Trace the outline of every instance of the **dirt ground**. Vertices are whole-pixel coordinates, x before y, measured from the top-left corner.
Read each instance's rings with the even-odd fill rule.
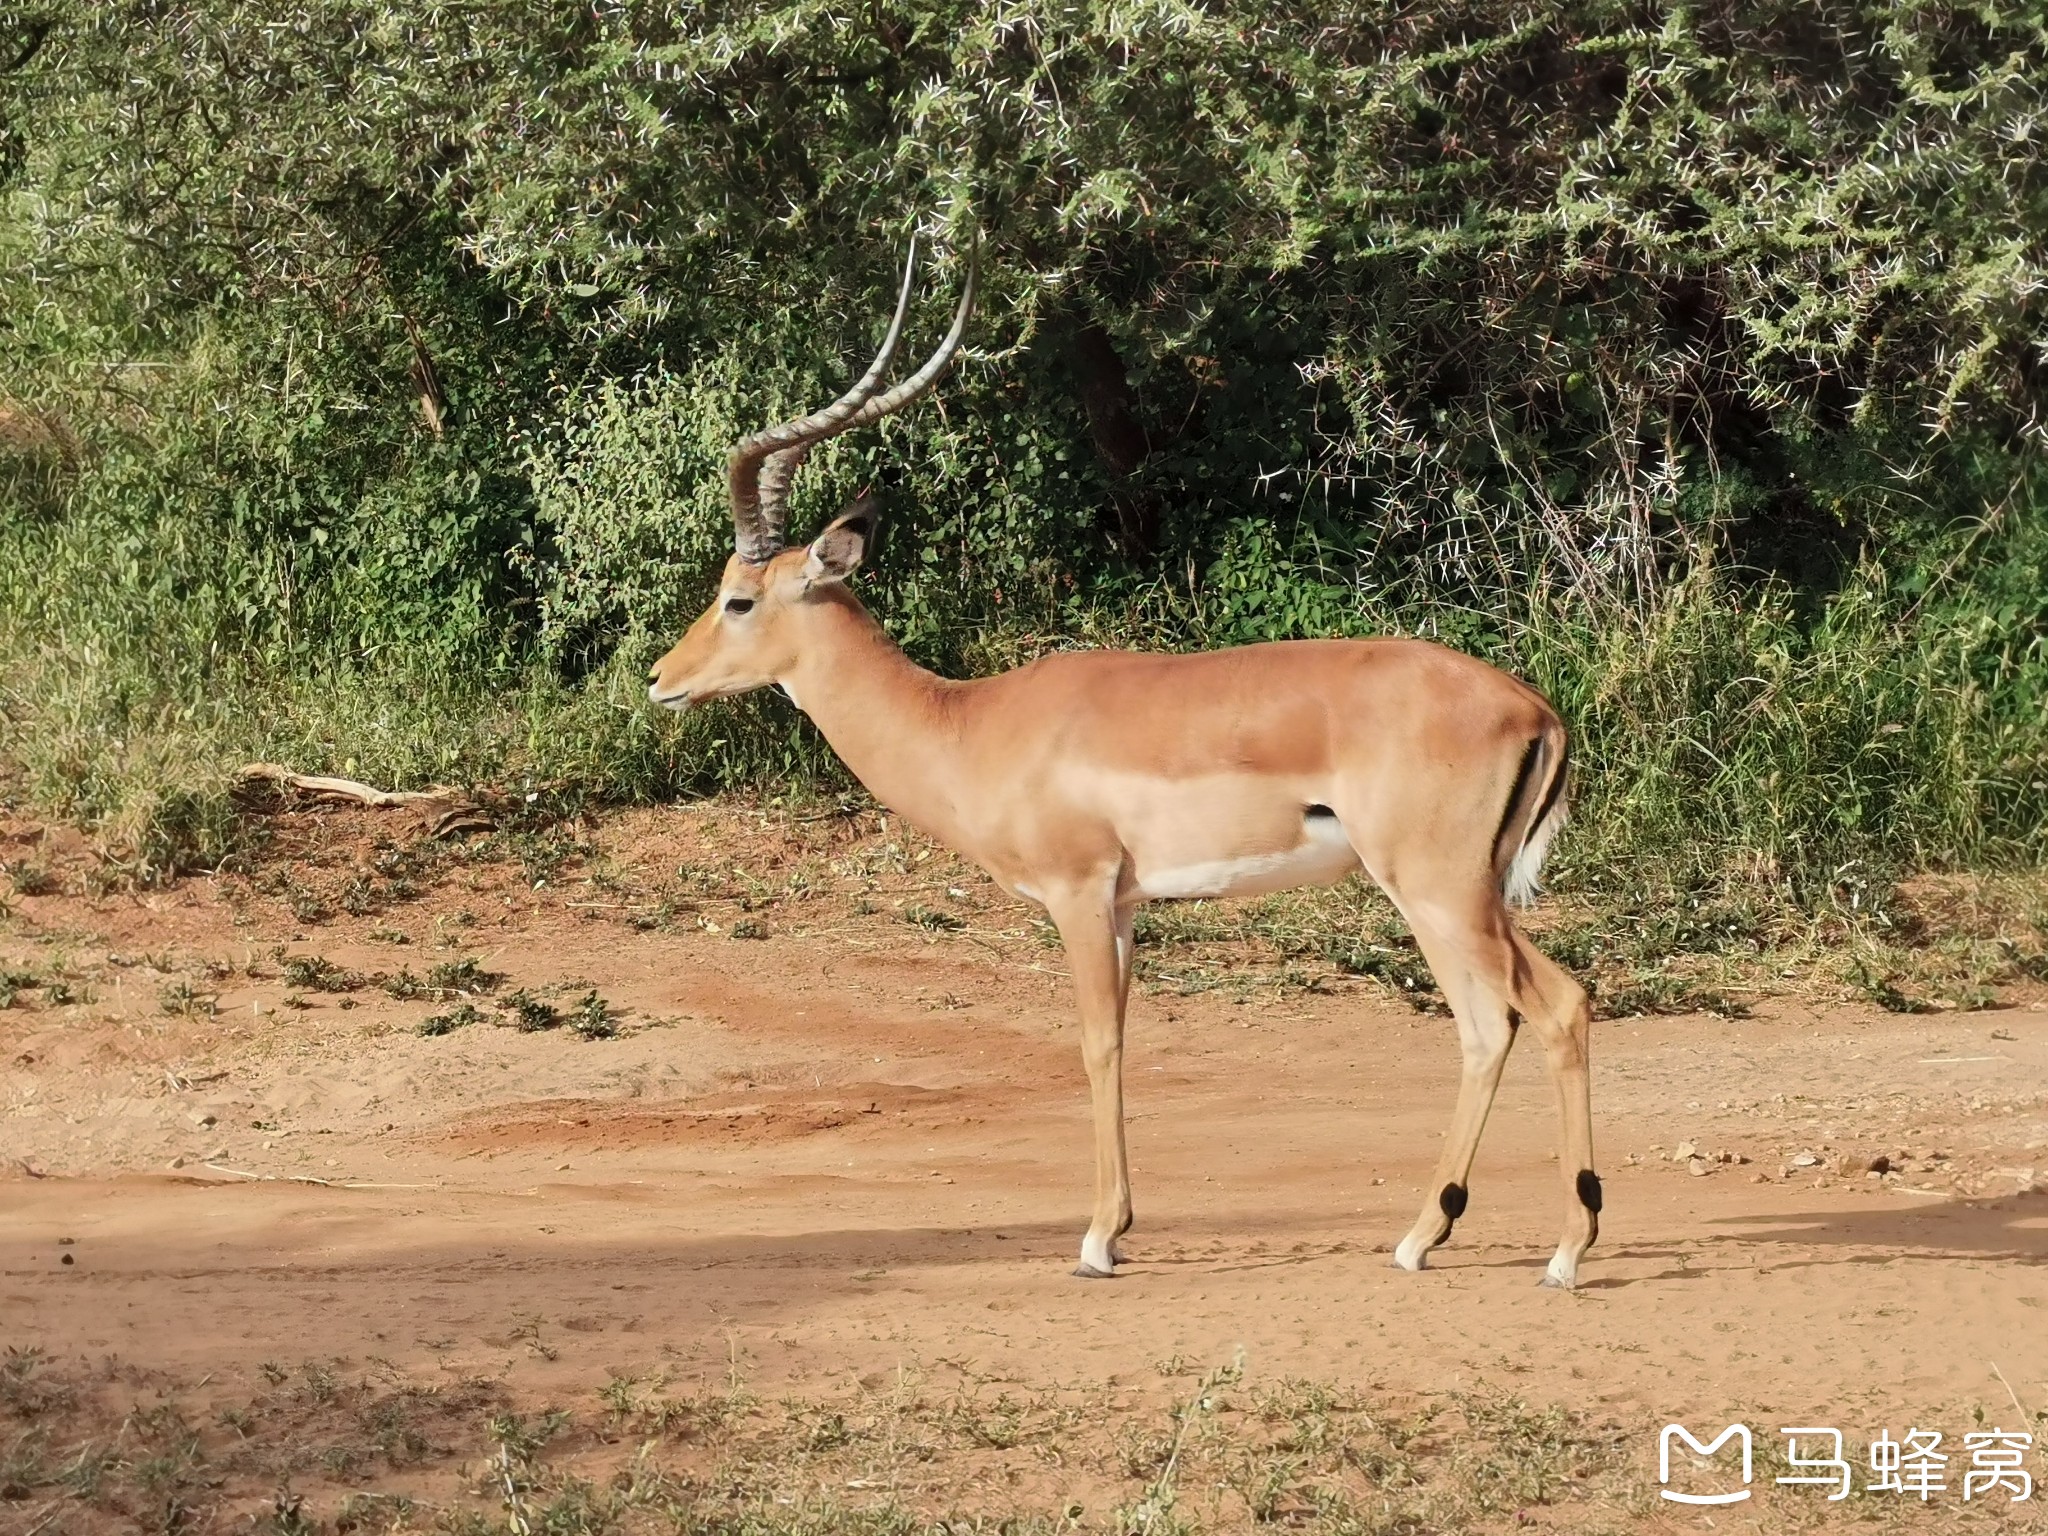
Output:
[[[2048,1408],[2048,1008],[2036,997],[1994,1011],[1913,1016],[1778,997],[1746,1019],[1654,1016],[1595,1026],[1595,1117],[1607,1209],[1576,1294],[1537,1288],[1561,1220],[1553,1099],[1535,1050],[1512,1059],[1456,1234],[1425,1275],[1392,1270],[1386,1254],[1413,1216],[1449,1114],[1458,1060],[1451,1026],[1366,981],[1185,985],[1160,961],[1132,1004],[1127,1069],[1138,1224],[1116,1281],[1070,1278],[1088,1203],[1087,1095],[1058,952],[1024,907],[873,818],[800,818],[719,805],[622,814],[485,856],[421,842],[399,813],[301,811],[276,817],[273,849],[248,868],[155,891],[92,893],[82,844],[21,820],[0,828],[21,877],[0,940],[19,993],[0,1021],[0,1340],[57,1361],[109,1360],[190,1383],[311,1360],[371,1362],[409,1379],[490,1379],[521,1403],[586,1399],[618,1375],[816,1395],[902,1376],[1160,1401],[1182,1390],[1175,1376],[1242,1359],[1248,1378],[1332,1380],[1410,1400],[1486,1386],[1585,1415],[1640,1447],[1647,1480],[1661,1423],[1840,1426],[1856,1444],[1884,1429],[2018,1427]],[[607,1032],[503,1027],[515,989]],[[419,1025],[468,1006],[482,1017],[434,1036]],[[423,996],[431,969],[479,962]]]

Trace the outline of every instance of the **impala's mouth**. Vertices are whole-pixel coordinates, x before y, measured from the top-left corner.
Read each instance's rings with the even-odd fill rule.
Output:
[[[659,683],[649,685],[648,695],[651,702],[661,707],[680,712],[688,708],[692,697],[689,691],[685,690],[672,694],[662,694]]]

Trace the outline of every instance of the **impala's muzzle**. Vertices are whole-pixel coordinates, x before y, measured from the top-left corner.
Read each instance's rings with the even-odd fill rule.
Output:
[[[648,695],[650,702],[658,706],[678,712],[686,710],[692,702],[692,692],[686,689],[665,693],[658,673],[650,676]]]

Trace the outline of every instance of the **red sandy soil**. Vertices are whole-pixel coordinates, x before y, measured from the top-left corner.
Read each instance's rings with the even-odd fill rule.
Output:
[[[1968,1015],[1908,1016],[1780,998],[1747,1020],[1660,1016],[1595,1025],[1595,1115],[1607,1210],[1576,1294],[1537,1288],[1560,1223],[1553,1098],[1536,1050],[1512,1060],[1455,1237],[1421,1276],[1390,1269],[1386,1252],[1413,1217],[1449,1113],[1458,1059],[1450,1021],[1411,1012],[1375,984],[1142,991],[1133,1000],[1127,1070],[1138,1222],[1116,1281],[1069,1278],[1089,1203],[1086,1093],[1058,948],[989,884],[864,822],[818,822],[715,806],[623,814],[579,830],[580,851],[535,890],[519,861],[454,856],[414,896],[309,926],[264,868],[336,883],[414,833],[372,813],[290,813],[255,874],[193,878],[165,891],[85,895],[76,846],[23,821],[0,826],[0,854],[41,859],[66,889],[12,898],[0,962],[76,976],[74,1002],[28,992],[0,1021],[0,1336],[61,1359],[109,1357],[190,1377],[277,1361],[380,1359],[404,1374],[488,1375],[531,1399],[591,1393],[613,1371],[799,1392],[914,1370],[1036,1385],[1156,1383],[1158,1363],[1222,1364],[1242,1350],[1249,1372],[1429,1394],[1490,1382],[1652,1432],[1665,1419],[1840,1425],[1855,1439],[1913,1422],[1963,1430],[2048,1406],[2048,1193],[2048,1020],[2039,1002]],[[593,986],[619,1013],[616,1040],[475,1024],[429,1039],[414,1026],[447,1003],[309,992],[289,1007],[276,948],[376,974],[468,955],[567,1006]],[[767,937],[735,940],[736,902],[710,894],[649,916],[659,881],[745,862]],[[905,901],[945,905],[967,925],[933,932],[901,919]],[[218,1007],[167,1014],[161,989],[182,979]],[[1747,1161],[1671,1161],[1678,1144]]]

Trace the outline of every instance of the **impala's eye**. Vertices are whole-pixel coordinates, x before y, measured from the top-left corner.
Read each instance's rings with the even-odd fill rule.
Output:
[[[754,600],[742,598],[729,598],[724,605],[726,613],[738,615],[748,613],[754,606]]]

